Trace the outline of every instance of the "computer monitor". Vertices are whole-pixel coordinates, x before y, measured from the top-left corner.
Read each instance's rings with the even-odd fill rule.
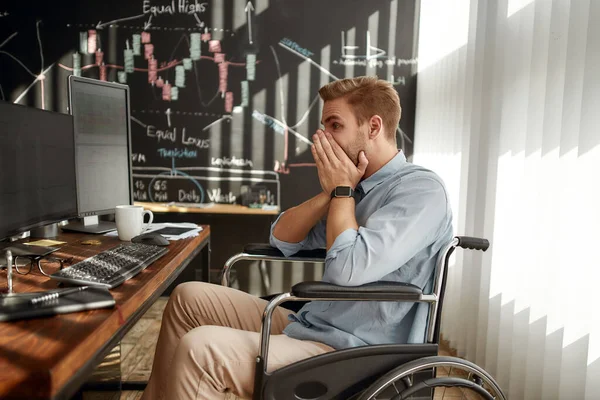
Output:
[[[77,203],[73,119],[70,115],[47,111],[0,101],[0,239],[5,239],[26,231],[77,216]]]
[[[84,220],[70,222],[61,229],[66,230],[93,233],[103,233],[115,229],[115,223],[97,220],[99,215],[114,213],[116,205],[132,204],[133,200],[131,169],[131,156],[129,86],[81,77],[69,76],[68,84],[69,102],[69,111],[73,115],[75,136],[78,216]]]

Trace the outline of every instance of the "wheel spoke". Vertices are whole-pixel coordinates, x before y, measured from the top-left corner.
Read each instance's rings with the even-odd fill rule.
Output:
[[[413,380],[411,376],[405,376],[407,377],[403,377],[402,380],[406,387],[408,388],[412,386],[413,384]]]
[[[474,382],[478,385],[482,387],[484,387],[484,382],[482,378],[476,375],[475,374]]]

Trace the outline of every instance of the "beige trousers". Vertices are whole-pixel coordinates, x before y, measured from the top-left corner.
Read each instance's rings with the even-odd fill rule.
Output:
[[[205,399],[252,398],[255,370],[255,359],[258,354],[261,320],[267,301],[235,289],[201,282],[190,282],[178,285],[171,295],[164,313],[150,380],[141,400],[162,399],[174,400],[183,399]],[[279,307],[273,314],[268,361],[268,371],[272,371],[300,360],[328,352],[334,349],[322,343],[293,339],[281,333],[289,322],[287,318],[291,311]]]

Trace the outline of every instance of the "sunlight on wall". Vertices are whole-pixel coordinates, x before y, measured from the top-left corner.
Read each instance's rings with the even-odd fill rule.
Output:
[[[475,361],[495,376],[511,399],[600,398],[600,315],[597,311],[597,286],[600,279],[600,266],[595,253],[600,241],[600,137],[598,133],[600,98],[600,27],[593,23],[600,17],[600,3],[593,1],[557,1],[509,0],[505,2],[463,1],[459,3],[424,0],[421,9],[415,145],[414,162],[436,171],[446,182],[453,210],[461,209],[464,215],[454,214],[458,234],[488,237],[492,249],[479,257],[457,254],[457,265],[449,271],[448,289],[442,319],[442,333],[463,357]],[[471,276],[477,270],[479,281]]]
[[[420,22],[419,48],[418,52],[419,56],[419,72],[466,44],[468,35],[469,4],[469,0],[444,1],[446,0],[423,0],[421,3],[421,15],[427,15],[427,18],[422,18]]]
[[[535,1],[533,0],[509,0],[508,3],[508,7],[507,18],[511,16],[527,6],[529,4]]]

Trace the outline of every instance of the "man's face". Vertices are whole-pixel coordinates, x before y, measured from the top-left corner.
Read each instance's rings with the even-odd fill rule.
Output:
[[[327,101],[324,104],[321,123],[324,131],[329,132],[356,166],[358,163],[358,154],[362,151],[366,151],[368,130],[367,124],[363,124],[363,126],[359,126],[356,118],[350,106],[344,98],[340,98]]]

